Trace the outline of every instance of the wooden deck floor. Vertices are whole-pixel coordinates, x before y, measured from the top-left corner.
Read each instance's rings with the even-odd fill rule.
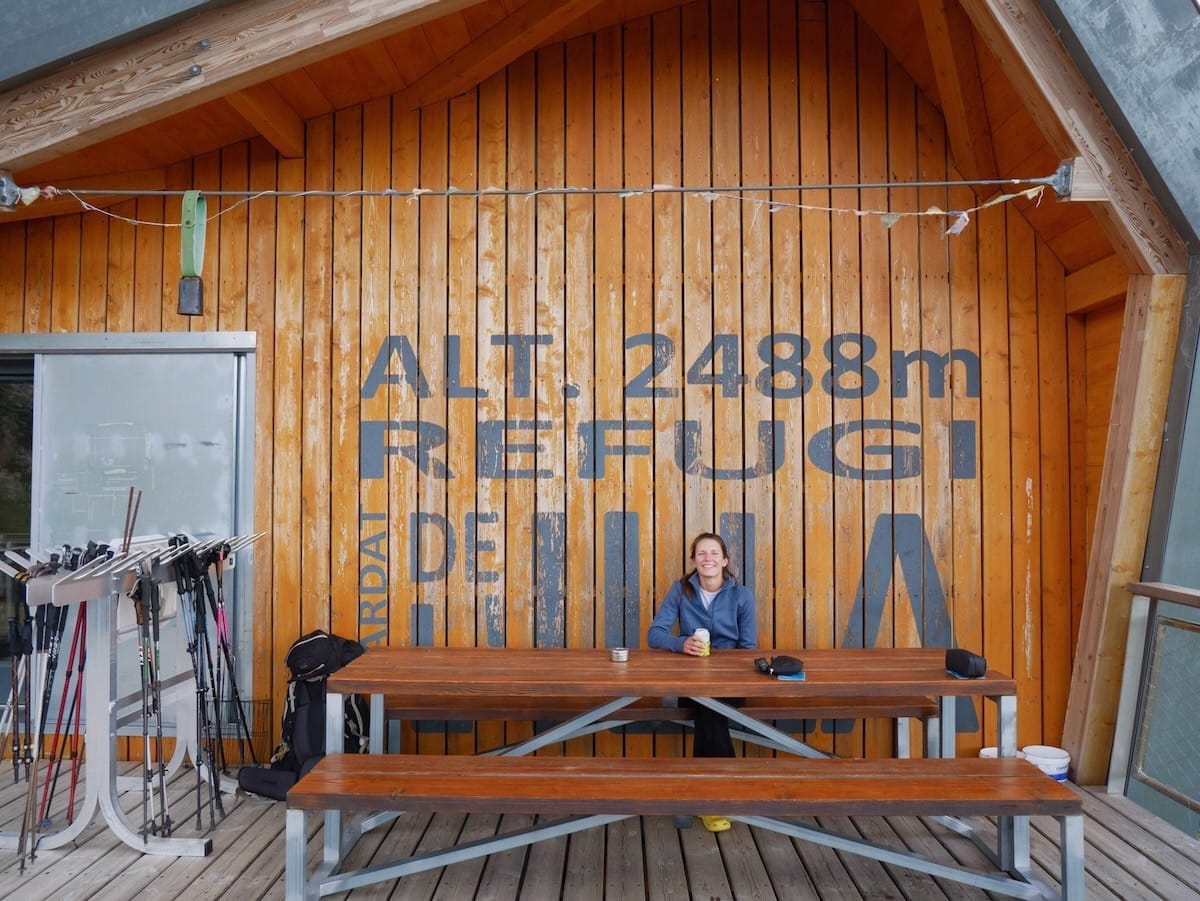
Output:
[[[598,899],[702,899],[934,899],[986,898],[983,892],[739,825],[717,837],[697,827],[678,831],[670,818],[645,817],[354,892],[352,898],[437,899]],[[121,843],[95,820],[70,849],[42,850],[21,873],[15,851],[0,851],[0,897],[31,899],[219,899],[282,899],[284,804],[240,796],[226,801],[227,816],[211,833],[214,853],[205,859],[145,856]],[[1085,810],[1087,893],[1088,899],[1200,898],[1200,844],[1153,818],[1123,798],[1081,788]],[[356,865],[492,834],[528,824],[527,816],[406,815],[362,840],[355,850]],[[986,860],[972,843],[935,823],[902,818],[821,818],[820,825],[891,846],[913,849],[947,862],[987,869]],[[1034,819],[1033,858],[1051,883],[1058,866],[1056,823]],[[196,835],[195,783],[184,774],[172,784],[171,813],[188,821],[178,834]],[[0,830],[16,830],[24,803],[23,785],[13,786],[9,771],[0,770]],[[140,822],[140,791],[121,796]],[[309,845],[312,860],[320,854],[319,828]],[[992,824],[981,820],[979,827],[990,835]]]

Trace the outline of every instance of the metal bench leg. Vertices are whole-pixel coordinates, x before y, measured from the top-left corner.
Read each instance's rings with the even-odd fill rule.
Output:
[[[287,901],[304,901],[307,892],[306,855],[306,832],[305,811],[300,809],[287,809],[286,814],[285,841],[285,894]]]
[[[324,820],[323,843],[323,862],[325,869],[331,872],[340,863],[348,849],[358,836],[348,837],[344,828],[344,818],[341,810],[325,810]]]
[[[944,758],[955,758],[957,750],[957,696],[944,696],[939,698],[938,751],[936,756]]]
[[[1083,819],[1082,815],[1070,815],[1057,818],[1060,822],[1061,852],[1061,875],[1062,895],[1065,901],[1081,901],[1084,897],[1084,852]]]
[[[940,719],[937,715],[924,718],[925,757],[930,758],[935,758],[939,756],[940,742]]]
[[[895,721],[896,734],[895,751],[897,758],[907,758],[911,757],[911,748],[910,717],[897,717]]]
[[[997,850],[1000,867],[1006,871],[1026,873],[1030,870],[1030,822],[1028,816],[1010,817],[998,817]],[[1017,740],[1016,735],[1017,719],[1016,698],[1012,695],[993,698],[997,705],[998,713],[998,753],[1000,757],[1015,757],[1017,752]]]
[[[384,694],[376,693],[370,696],[369,723],[369,752],[373,754],[385,753],[386,748],[386,732]]]

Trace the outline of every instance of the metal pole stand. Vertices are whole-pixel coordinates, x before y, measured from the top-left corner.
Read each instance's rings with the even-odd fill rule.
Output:
[[[138,715],[127,711],[140,695],[117,698],[117,604],[133,585],[135,569],[142,563],[155,566],[155,576],[169,582],[165,569],[171,558],[171,551],[161,539],[135,540],[132,549],[109,558],[99,558],[75,571],[31,579],[26,586],[29,606],[50,603],[61,605],[89,602],[86,637],[88,672],[85,688],[85,797],[72,823],[62,830],[38,835],[37,849],[51,849],[71,843],[90,824],[98,808],[109,828],[128,846],[148,854],[201,857],[212,852],[211,838],[143,836],[122,810],[117,796],[120,790],[141,788],[144,776],[118,777],[116,770],[116,739],[118,729]],[[193,733],[195,684],[190,667],[165,681],[165,686],[175,693],[177,711],[176,748],[167,766],[168,778],[179,771],[186,755],[199,767],[198,737]],[[0,831],[0,849],[18,850],[18,833]],[[240,550],[261,535],[231,539],[230,544]],[[218,782],[223,793],[236,790],[236,782],[225,777]],[[176,659],[188,659],[185,650]]]

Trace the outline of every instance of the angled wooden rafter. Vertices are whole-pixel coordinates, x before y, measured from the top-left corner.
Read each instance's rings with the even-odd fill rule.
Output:
[[[538,46],[599,5],[603,0],[530,0],[502,21],[440,63],[397,95],[398,108],[414,109],[461,94]]]
[[[1097,204],[1094,211],[1106,234],[1131,271],[1147,274],[1181,274],[1186,272],[1188,254],[1185,244],[1171,225],[1145,179],[1035,0],[961,0],[962,6],[998,60],[1051,146],[1062,159],[1084,158],[1104,186],[1109,201]]]
[[[453,12],[469,4],[470,0],[244,0],[232,5],[220,7],[92,57],[0,95],[0,167],[17,172],[258,83],[273,76]]]
[[[896,5],[893,0],[850,0],[850,4],[864,23],[883,39],[889,54],[897,60],[904,71],[924,94],[940,109],[942,105],[936,79],[932,74],[932,62],[929,58],[930,49],[928,41],[889,39]]]
[[[265,82],[228,95],[225,100],[285,158],[300,158],[305,154],[305,122],[271,84]]]
[[[936,79],[948,136],[957,168],[963,177],[992,179],[997,177],[997,167],[975,49],[971,22],[956,0],[919,0],[919,6]]]
[[[1125,296],[1129,277],[1128,271],[1118,256],[1113,254],[1072,273],[1066,277],[1066,313],[1071,314],[1083,314]]]
[[[1128,584],[1139,579],[1141,575],[1175,351],[1187,280],[1185,275],[1135,276],[1129,279],[1113,398],[1082,612],[1063,732],[1063,745],[1070,753],[1076,783],[1097,784],[1105,782],[1114,734],[1130,608]]]

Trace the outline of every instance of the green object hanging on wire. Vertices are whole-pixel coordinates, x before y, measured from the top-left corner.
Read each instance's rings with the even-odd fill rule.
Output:
[[[203,314],[203,284],[200,274],[203,268],[207,211],[207,200],[198,190],[186,191],[183,197],[181,227],[181,276],[179,284],[178,312],[182,315],[196,316]]]
[[[190,190],[183,194],[181,230],[181,276],[186,277],[199,277],[203,267],[207,212],[207,200],[200,191]]]

